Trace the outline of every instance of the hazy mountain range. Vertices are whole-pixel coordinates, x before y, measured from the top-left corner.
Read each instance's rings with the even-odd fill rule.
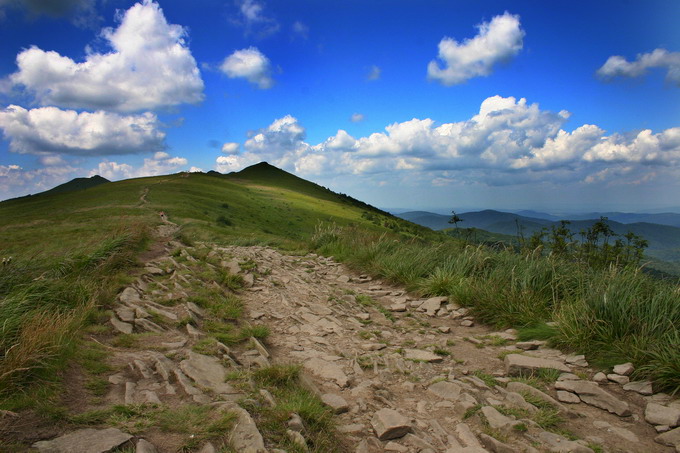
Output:
[[[612,212],[575,214],[566,219],[535,211],[521,211],[521,214],[487,210],[472,212],[466,212],[457,214],[463,220],[457,224],[459,228],[476,228],[495,233],[518,236],[518,226],[525,238],[542,228],[550,229],[552,225],[557,225],[561,219],[571,221],[569,228],[578,237],[579,232],[588,228],[602,216],[608,217],[608,223],[615,233],[622,235],[630,231],[645,238],[649,243],[647,255],[665,261],[680,262],[680,214],[672,213],[663,213],[647,214]],[[411,211],[396,215],[402,218],[435,230],[440,230],[454,227],[449,221],[451,216],[422,211]]]

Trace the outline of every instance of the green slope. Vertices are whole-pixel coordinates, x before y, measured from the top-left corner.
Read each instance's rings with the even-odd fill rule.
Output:
[[[406,232],[411,235],[433,235],[431,231],[390,215],[343,195],[331,191],[266,164],[258,164],[241,172],[217,177],[213,174],[186,173],[113,182],[83,190],[14,199],[0,203],[0,233],[4,239],[0,245],[0,256],[63,255],[76,248],[94,249],[101,240],[128,228],[138,229],[160,224],[159,211],[164,211],[172,221],[183,226],[184,233],[194,239],[222,242],[239,242],[258,241],[294,247],[311,236],[319,222],[333,222],[340,226],[354,225],[374,231],[392,230]]]

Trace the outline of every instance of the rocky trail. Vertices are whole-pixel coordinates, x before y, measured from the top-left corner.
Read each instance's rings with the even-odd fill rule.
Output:
[[[258,416],[246,410],[251,404],[276,405],[275,397],[261,389],[257,401],[241,404],[253,395],[234,377],[243,372],[276,364],[301,364],[303,383],[333,410],[339,438],[337,450],[360,453],[387,452],[680,452],[680,402],[665,394],[653,394],[650,383],[629,381],[632,367],[623,363],[607,375],[591,369],[583,356],[568,356],[537,341],[517,342],[515,330],[495,331],[476,323],[467,310],[444,298],[419,298],[400,288],[355,273],[330,258],[315,255],[293,256],[265,247],[220,247],[202,242],[190,247],[169,239],[174,226],[169,221],[162,225],[163,247],[151,256],[136,281],[119,294],[110,319],[112,332],[97,339],[108,350],[107,394],[83,409],[104,412],[113,407],[206,407],[213,418],[230,413],[231,427],[224,446],[211,434],[197,435],[189,446],[182,436],[161,430],[154,421],[132,424],[110,417],[87,428],[75,428],[55,438],[34,443],[34,447],[43,452],[135,451],[139,453],[189,451],[281,452],[258,424]],[[244,285],[237,295],[243,305],[242,324],[256,333],[255,326],[266,328],[270,335],[257,339],[255,334],[231,346],[216,340],[215,309],[196,303],[196,295],[208,290],[227,295],[229,282],[210,281],[216,270],[226,271]],[[307,426],[291,412],[286,432],[298,451],[313,451],[307,440]]]

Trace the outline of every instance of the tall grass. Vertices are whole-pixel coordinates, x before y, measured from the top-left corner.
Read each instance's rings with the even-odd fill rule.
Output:
[[[527,327],[544,325],[551,320],[557,322],[552,341],[561,347],[585,353],[594,361],[604,366],[630,360],[638,366],[637,377],[653,379],[657,388],[677,393],[680,389],[680,289],[676,283],[655,279],[631,267],[596,268],[551,256],[546,257],[537,253],[520,254],[510,250],[496,250],[479,246],[470,246],[456,241],[431,243],[415,240],[401,240],[392,236],[371,236],[357,230],[319,227],[311,243],[324,255],[332,255],[356,268],[407,286],[425,296],[449,296],[452,301],[471,308],[473,314],[481,320],[499,327]]]
[[[88,247],[90,253],[74,252],[62,258],[36,257],[26,260],[19,259],[11,264],[0,268],[0,397],[6,396],[43,377],[53,377],[55,369],[64,363],[65,359],[73,349],[80,328],[103,295],[110,294],[115,283],[111,275],[134,264],[134,254],[146,240],[146,230],[138,229],[132,232],[124,232],[103,241],[96,248]]]

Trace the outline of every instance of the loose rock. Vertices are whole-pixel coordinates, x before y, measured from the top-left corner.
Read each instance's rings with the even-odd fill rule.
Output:
[[[376,412],[371,421],[371,424],[379,440],[388,440],[402,437],[411,431],[411,425],[409,419],[405,417],[395,410],[385,408]]]

